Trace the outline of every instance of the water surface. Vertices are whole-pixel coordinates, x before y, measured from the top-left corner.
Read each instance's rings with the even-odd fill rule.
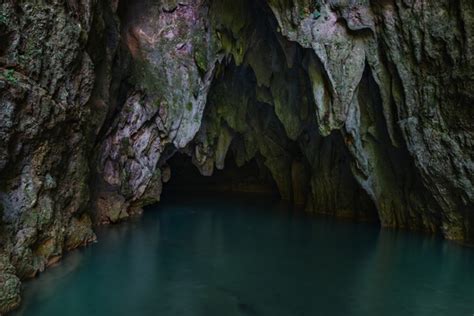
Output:
[[[147,315],[178,316],[201,316],[266,315],[270,316],[361,315],[367,316],[394,315],[450,315],[471,316],[474,312],[474,249],[465,248],[439,239],[405,232],[381,231],[375,225],[338,222],[328,219],[311,217],[290,211],[283,205],[269,198],[250,196],[191,197],[183,195],[178,198],[172,198],[147,211],[143,217],[125,224],[103,228],[98,232],[99,243],[68,255],[61,264],[26,284],[22,308],[14,315],[37,316]]]

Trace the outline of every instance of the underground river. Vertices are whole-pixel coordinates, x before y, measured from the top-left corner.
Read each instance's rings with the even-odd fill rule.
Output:
[[[97,244],[68,254],[57,267],[48,270],[38,278],[26,283],[22,307],[13,316],[151,315],[173,316],[178,315],[226,316],[241,315],[296,316],[333,315],[468,315],[474,314],[474,251],[437,238],[413,233],[382,230],[375,224],[341,222],[291,211],[283,204],[275,199],[251,195],[221,195],[217,197],[193,197],[189,196],[169,197],[157,206],[149,208],[144,216],[120,225],[99,228]]]

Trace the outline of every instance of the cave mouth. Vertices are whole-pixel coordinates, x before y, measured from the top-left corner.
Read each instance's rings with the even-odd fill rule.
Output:
[[[225,167],[221,170],[215,169],[211,176],[201,174],[199,170],[193,163],[191,157],[184,153],[177,152],[167,162],[171,171],[171,176],[168,182],[163,185],[163,190],[162,197],[166,198],[169,195],[184,194],[188,195],[201,194],[208,194],[229,193],[233,194],[246,193],[251,193],[268,196],[279,197],[278,188],[271,175],[262,163],[260,157],[255,157],[241,166],[238,166],[232,153],[228,153],[225,160]]]
[[[246,0],[239,4],[242,25],[238,28],[233,17],[235,7],[228,1],[214,2],[209,14],[214,17],[215,28],[222,39],[222,49],[227,57],[216,63],[216,71],[211,82],[199,132],[187,147],[162,161],[170,166],[171,176],[168,183],[164,183],[161,198],[165,199],[168,195],[181,194],[256,193],[275,196],[292,205],[292,209],[304,210],[312,214],[381,224],[375,203],[353,175],[354,161],[341,134],[334,131],[330,136],[320,136],[316,112],[317,108],[310,74],[314,66],[312,62],[318,63],[319,59],[313,51],[285,38],[280,32],[276,18],[266,2]],[[218,157],[225,155],[225,167],[221,171],[213,166],[209,176],[197,165],[196,150],[200,146],[204,147],[203,151],[208,161],[214,159],[215,167],[219,164]],[[230,139],[229,152],[219,150],[220,138],[228,133]],[[253,157],[247,153],[256,152]]]
[[[169,116],[194,128],[193,122],[199,122],[198,130],[191,142],[185,143],[178,138],[165,148],[157,164],[163,170],[171,169],[171,176],[164,175],[153,196],[145,204],[153,204],[173,193],[197,194],[208,193],[257,193],[275,196],[311,213],[361,221],[380,222],[376,205],[354,176],[354,159],[349,152],[342,136],[335,132],[330,137],[320,135],[311,73],[320,70],[323,81],[328,80],[321,63],[314,51],[286,38],[281,32],[276,16],[266,1],[244,0],[236,3],[228,0],[208,2],[207,11],[210,21],[208,27],[214,31],[219,43],[217,52],[210,50],[204,51],[208,57],[215,53],[219,55],[218,59],[200,60],[202,46],[213,46],[208,42],[199,42],[189,39],[189,47],[195,48],[191,64],[182,58],[191,73],[196,65],[203,81],[210,62],[215,66],[210,77],[201,112],[196,114],[196,103],[180,102],[187,99],[187,93],[164,95],[165,103],[159,103],[162,122],[170,121]],[[118,11],[126,54],[131,58],[127,71],[130,76],[123,79],[127,83],[126,88],[150,94],[152,100],[155,89],[147,84],[159,78],[136,76],[136,71],[143,72],[142,62],[147,60],[159,69],[167,69],[169,65],[160,63],[168,52],[183,46],[169,46],[170,50],[161,50],[140,38],[142,32],[153,34],[160,28],[143,17],[150,12],[160,17],[186,17],[187,7],[180,4],[171,7],[164,2],[140,0],[135,2],[120,1]],[[217,170],[221,162],[225,159],[225,169]],[[200,92],[196,91],[190,100],[196,100]],[[181,29],[192,28],[188,25],[181,25]]]

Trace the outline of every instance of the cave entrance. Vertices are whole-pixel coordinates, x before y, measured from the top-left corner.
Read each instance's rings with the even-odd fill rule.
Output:
[[[277,186],[269,172],[258,157],[253,158],[242,166],[237,165],[232,153],[228,154],[225,161],[225,168],[222,170],[215,169],[211,176],[202,175],[196,166],[192,162],[192,158],[186,154],[178,152],[167,162],[171,171],[171,176],[169,182],[164,184],[162,197],[174,193],[196,194],[207,193],[253,193],[270,196],[278,197],[279,195]]]
[[[313,71],[323,71],[314,52],[286,39],[279,31],[278,23],[266,1],[239,1],[210,1],[209,15],[221,45],[222,58],[215,65],[215,72],[209,85],[204,113],[193,117],[193,122],[200,122],[200,129],[192,141],[179,151],[171,144],[160,160],[160,166],[169,165],[171,172],[170,182],[163,184],[162,198],[173,192],[188,193],[251,192],[278,196],[287,201],[310,212],[346,218],[365,219],[378,219],[377,210],[372,200],[355,179],[351,167],[353,162],[341,135],[322,137],[317,126],[316,107],[311,76]],[[151,2],[140,0],[132,4],[121,2],[120,15],[123,20],[122,27],[127,30],[126,25],[141,17],[139,13],[148,11],[141,6],[150,6]],[[216,166],[222,162],[223,153],[219,145],[227,146],[232,141],[230,153],[226,157],[224,170],[214,170],[211,176],[205,176],[194,160],[199,160],[208,168],[207,163],[215,157]],[[180,103],[175,107],[185,113],[193,113],[193,103],[183,109]],[[239,166],[236,161],[248,160],[255,153],[255,157]],[[201,144],[206,146],[203,152],[195,153]],[[128,43],[130,50],[134,49],[133,43]],[[179,121],[188,124],[191,120],[184,120]],[[165,15],[173,13],[165,9]],[[229,140],[230,135],[237,138]]]

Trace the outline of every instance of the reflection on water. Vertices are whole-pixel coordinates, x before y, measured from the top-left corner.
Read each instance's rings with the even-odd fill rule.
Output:
[[[212,316],[255,315],[284,316],[301,315],[472,315],[474,311],[474,250],[433,238],[404,232],[382,231],[372,225],[335,222],[327,219],[315,218],[287,211],[286,207],[272,200],[250,196],[197,198],[184,197],[169,200],[148,211],[144,217],[130,223],[101,229],[98,234],[100,242],[84,250],[73,252],[57,267],[46,272],[38,279],[27,283],[22,309],[15,315],[41,316],[70,315],[173,315]]]

